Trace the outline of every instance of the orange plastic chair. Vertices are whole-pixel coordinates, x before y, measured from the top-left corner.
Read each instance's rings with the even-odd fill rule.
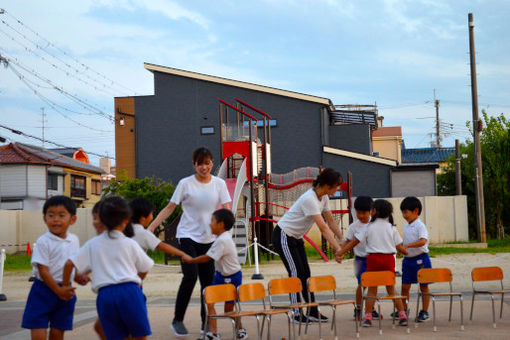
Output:
[[[268,287],[270,306],[271,309],[284,309],[299,310],[299,315],[303,315],[302,311],[304,307],[305,308],[318,307],[318,302],[300,302],[294,303],[290,300],[289,303],[290,304],[278,305],[273,302],[273,297],[276,295],[295,294],[299,297],[301,297],[301,301],[304,301],[301,296],[302,287],[301,280],[296,277],[290,277],[288,278],[273,279],[268,282]],[[298,336],[302,335],[301,334],[301,323],[300,321],[299,326]],[[293,332],[295,336],[295,331],[293,331]],[[307,322],[308,325],[308,319]]]
[[[361,277],[361,285],[363,288],[383,286],[392,286],[395,290],[395,273],[388,271],[377,271],[373,272],[364,272]],[[378,312],[380,316],[381,314],[380,303],[383,301],[393,301],[393,309],[395,312],[395,301],[399,299],[407,301],[407,297],[398,295],[389,296],[381,297],[378,296],[372,297],[364,295],[364,289],[362,289],[362,301],[368,300],[370,299],[375,301],[378,307]],[[379,319],[379,333],[382,334],[381,317]],[[407,333],[410,333],[409,322],[407,328]],[[393,327],[395,327],[395,317],[393,317]],[[360,323],[361,325],[362,318],[360,318]]]
[[[461,330],[464,330],[463,317],[463,298],[462,293],[453,292],[452,285],[452,279],[453,279],[451,270],[447,268],[424,268],[419,270],[417,275],[419,284],[438,283],[449,283],[449,292],[433,293],[423,293],[418,289],[417,305],[416,310],[416,317],[418,317],[419,311],[420,297],[425,296],[431,296],[433,307],[433,330],[437,332],[436,320],[435,297],[442,297],[444,296],[449,297],[450,301],[449,312],[449,317],[448,321],[451,322],[453,297],[459,297],[460,305],[461,326]],[[415,328],[419,325],[415,324]]]
[[[265,289],[262,283],[251,283],[249,284],[244,284],[238,287],[238,304],[239,316],[255,316],[257,321],[257,329],[258,339],[262,338],[264,327],[264,322],[266,319],[268,324],[267,339],[271,339],[271,319],[273,315],[284,314],[288,316],[288,325],[289,339],[291,339],[291,328],[290,324],[292,316],[290,309],[266,309],[265,299],[266,295]],[[242,302],[253,301],[256,300],[260,300],[262,304],[263,309],[251,310],[242,311]],[[262,327],[260,327],[260,317],[262,317]]]
[[[237,292],[235,286],[231,284],[221,284],[219,285],[214,285],[208,286],[203,290],[204,302],[204,307],[206,310],[206,316],[205,325],[208,325],[210,319],[219,319],[223,318],[230,319],[232,323],[233,333],[233,339],[236,339],[237,335],[236,318],[240,316],[237,310],[237,306],[234,304],[234,311],[226,313],[218,314],[211,314],[207,307],[208,304],[214,304],[222,302],[233,301],[237,301]],[[206,339],[206,332],[204,332],[203,337],[204,340]]]
[[[491,299],[492,305],[493,327],[496,328],[495,305],[494,299],[494,295],[501,294],[500,318],[502,318],[503,305],[505,293],[510,293],[510,290],[505,290],[503,286],[503,277],[504,279],[502,268],[495,266],[493,267],[482,267],[474,268],[471,273],[472,279],[472,283],[473,291],[471,309],[470,316],[470,320],[472,320],[474,303],[476,293],[477,294],[483,294],[490,295]],[[475,282],[490,281],[497,281],[500,280],[500,285],[501,289],[487,290],[479,290],[475,288]]]
[[[336,310],[337,306],[343,305],[347,305],[352,304],[355,309],[356,305],[355,300],[338,300],[336,296],[336,281],[334,277],[330,275],[320,276],[310,277],[308,280],[308,287],[309,301],[311,301],[311,293],[317,293],[331,291],[331,297],[329,300],[321,301],[316,301],[319,303],[319,307],[322,306],[331,306],[333,313],[331,328],[334,332],[335,340],[338,339],[337,333],[336,318]],[[359,323],[355,322],[356,336],[359,337],[359,331],[358,324]],[[319,339],[322,339],[321,328],[321,324],[319,321]],[[305,328],[305,335],[306,333],[307,324]]]

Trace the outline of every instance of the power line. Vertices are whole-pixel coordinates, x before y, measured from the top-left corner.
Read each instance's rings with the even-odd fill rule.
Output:
[[[74,61],[82,70],[72,66],[45,50],[46,49],[38,44],[34,44],[39,48],[43,50],[57,59],[64,63],[67,67],[75,69],[78,72],[85,72],[89,71],[95,74],[109,83],[106,83],[101,80],[93,79],[96,81],[101,82],[105,85],[111,86],[116,84],[117,86],[137,95],[136,91],[133,90],[120,83],[113,80],[102,73],[87,65],[77,59],[41,35],[8,12],[4,11],[6,14],[24,28],[30,31],[30,32],[46,42],[47,46],[50,46],[57,50],[67,57]],[[92,80],[89,75],[84,75]],[[7,23],[2,20],[4,24],[8,25]]]
[[[37,140],[42,142],[43,140],[42,138],[25,133],[19,130],[14,129],[1,124],[0,123],[0,128],[6,129],[12,133],[19,135]],[[64,148],[74,148],[62,144],[51,141],[50,141],[46,139],[44,142],[55,145],[56,146]],[[106,155],[104,155],[84,150],[87,154],[94,155],[103,158],[109,158],[114,159],[116,158]]]

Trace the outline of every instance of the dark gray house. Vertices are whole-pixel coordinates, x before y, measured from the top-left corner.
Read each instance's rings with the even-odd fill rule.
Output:
[[[273,120],[271,129],[272,173],[285,173],[301,167],[333,167],[345,175],[347,171],[353,172],[354,195],[366,194],[375,197],[391,197],[390,171],[397,165],[396,161],[372,156],[371,134],[376,124],[376,115],[353,111],[349,112],[337,110],[330,99],[234,80],[145,63],[145,68],[154,74],[154,95],[115,98],[116,122],[116,170],[126,170],[130,176],[141,178],[154,175],[176,183],[180,178],[190,175],[193,171],[191,157],[193,150],[200,146],[206,146],[214,153],[216,167],[221,164],[220,145],[219,98],[231,103],[238,98],[269,114]]]

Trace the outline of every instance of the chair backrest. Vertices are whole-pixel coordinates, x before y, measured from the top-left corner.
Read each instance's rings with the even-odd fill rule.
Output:
[[[452,273],[450,269],[446,268],[423,268],[418,271],[418,282],[421,283],[447,282],[452,282]]]
[[[313,293],[323,291],[334,291],[336,288],[336,282],[335,278],[331,275],[326,275],[324,276],[318,276],[310,277],[308,280],[308,287],[310,292]]]
[[[492,267],[481,267],[475,268],[473,269],[471,274],[472,278],[472,281],[490,281],[503,280],[503,272],[501,268],[496,266]]]
[[[395,286],[395,273],[388,271],[377,271],[375,272],[364,272],[361,277],[361,285],[364,287],[387,286]]]
[[[301,280],[296,277],[291,277],[287,278],[272,279],[268,284],[268,290],[270,295],[275,295],[295,293],[299,293],[302,291],[302,287]]]
[[[219,285],[215,285],[207,286],[204,290],[204,299],[206,304],[214,304],[219,302],[232,301],[237,300],[237,294],[235,286],[232,284],[221,284]]]
[[[258,282],[259,283],[255,283],[243,284],[238,287],[238,298],[240,302],[250,301],[260,299],[264,299],[266,295],[265,292],[265,288],[262,283]]]

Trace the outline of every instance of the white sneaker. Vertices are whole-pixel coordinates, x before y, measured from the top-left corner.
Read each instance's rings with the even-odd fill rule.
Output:
[[[245,328],[240,328],[237,333],[237,339],[247,339],[248,337],[248,335]]]

